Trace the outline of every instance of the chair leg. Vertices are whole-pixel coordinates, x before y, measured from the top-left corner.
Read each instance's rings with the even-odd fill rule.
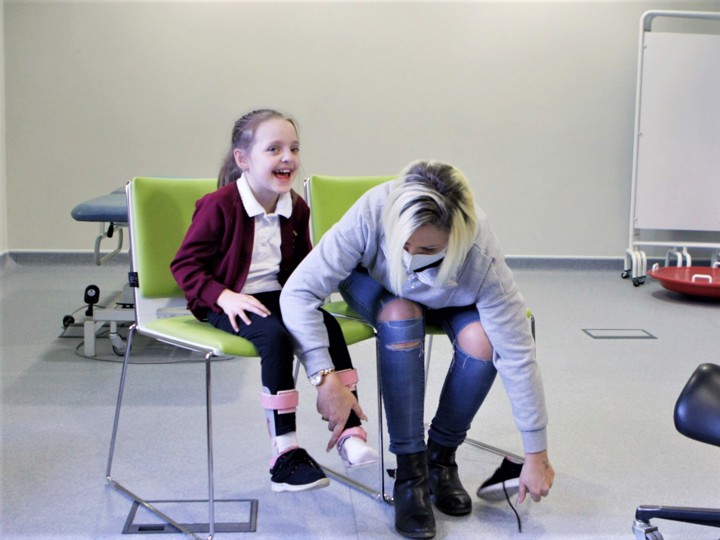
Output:
[[[136,327],[133,323],[129,329],[121,376],[115,411],[113,428],[109,453],[106,469],[106,478],[108,482],[112,482],[111,471],[114,454],[121,407],[123,397],[129,359]]]
[[[503,457],[507,456],[520,463],[524,463],[525,459],[524,457],[518,455],[503,449],[495,447],[474,439],[466,438],[464,443],[474,447],[497,455]]]
[[[127,496],[160,518],[180,531],[198,540],[203,540],[184,526],[171,518],[144,499],[126,488],[121,484],[112,478],[112,466],[117,437],[121,407],[131,351],[136,328],[136,324],[132,324],[129,329],[120,382],[118,393],[110,446],[106,471],[106,481],[114,488]]]
[[[206,409],[207,449],[208,459],[207,457],[208,475],[208,495],[209,533],[208,540],[212,540],[215,534],[214,495],[214,471],[213,448],[212,425],[212,399],[211,370],[213,353],[208,353],[205,358],[206,370]]]
[[[709,508],[687,507],[664,506],[654,505],[643,505],[636,508],[635,518],[637,522],[648,523],[652,519],[660,519],[716,527],[720,527],[720,509]]]
[[[380,357],[378,352],[376,354],[377,387],[378,385],[377,398],[378,423],[379,467],[379,479],[380,491],[379,495],[385,503],[393,504],[393,497],[387,494],[385,483],[384,439],[383,409],[382,388],[382,382],[380,364]],[[376,339],[376,346],[379,346]]]
[[[430,334],[426,336],[425,351],[425,392],[427,393],[428,378],[430,368],[430,364],[433,342],[433,335]]]

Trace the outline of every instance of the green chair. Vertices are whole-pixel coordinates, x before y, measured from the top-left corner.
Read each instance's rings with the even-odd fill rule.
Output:
[[[394,179],[396,176],[340,176],[312,175],[305,180],[305,190],[306,198],[311,210],[311,236],[313,244],[317,244],[323,236],[366,191],[384,182]],[[378,451],[380,456],[379,465],[379,491],[374,490],[330,469],[323,467],[328,474],[365,493],[391,504],[393,498],[386,493],[385,486],[384,441],[382,406],[379,375],[380,370],[377,364],[378,382]],[[326,303],[323,307],[339,319],[362,320],[343,300]],[[433,340],[433,335],[446,335],[442,328],[431,325],[426,325],[425,372],[429,374]],[[510,456],[519,461],[524,461],[523,457],[473,439],[467,438],[466,443],[477,448],[502,456]],[[528,309],[527,315],[534,335],[534,318]]]
[[[216,532],[246,532],[255,530],[257,511],[257,500],[250,500],[250,518],[247,522],[215,523],[211,373],[212,362],[220,358],[235,357],[254,357],[258,355],[254,346],[247,340],[217,329],[208,323],[198,321],[185,310],[186,302],[183,294],[170,272],[170,265],[189,227],[197,200],[216,188],[216,179],[134,178],[126,187],[132,264],[131,281],[135,295],[135,322],[129,329],[118,394],[106,473],[107,483],[134,500],[133,516],[139,504],[170,525],[168,530],[153,532],[182,532],[197,538],[196,532],[208,532],[211,540]],[[133,338],[137,333],[171,345],[202,354],[205,362],[205,378],[208,493],[208,523],[182,524],[155,506],[158,501],[149,501],[131,491],[111,476],[126,377],[132,353]],[[347,319],[340,322],[346,341],[351,344],[374,336],[372,329],[362,322]],[[156,526],[134,526],[130,529],[126,523],[126,532],[143,532]],[[182,503],[199,502],[193,499],[167,502]]]

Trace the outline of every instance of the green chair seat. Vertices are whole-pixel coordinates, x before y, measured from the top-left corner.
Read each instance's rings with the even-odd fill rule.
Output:
[[[170,341],[178,346],[191,345],[193,349],[203,347],[217,355],[222,355],[242,357],[258,357],[258,352],[250,341],[214,327],[208,323],[199,321],[192,314],[158,319],[147,323],[143,329],[146,333],[157,336],[165,341]]]
[[[222,355],[242,357],[258,357],[258,352],[252,343],[245,339],[216,328],[204,322],[199,322],[192,314],[158,319],[148,322],[143,329],[144,332],[164,341],[168,341],[178,346],[186,346],[193,349],[203,347],[217,355]],[[370,326],[358,320],[339,318],[338,321],[347,344],[351,345],[374,337],[374,331]]]

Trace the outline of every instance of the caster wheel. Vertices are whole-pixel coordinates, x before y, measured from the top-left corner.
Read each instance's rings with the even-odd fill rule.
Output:
[[[621,274],[621,278],[624,279],[628,279],[626,278],[630,277],[630,270],[624,270]]]
[[[633,284],[636,288],[637,287],[645,283],[645,278],[633,278]]]
[[[664,540],[662,535],[656,526],[652,525],[648,522],[640,520],[635,520],[632,527],[632,531],[636,540]]]
[[[70,326],[75,323],[75,318],[71,315],[65,315],[62,320],[63,328],[67,329]]]
[[[123,337],[116,333],[110,334],[110,339],[112,344],[112,348],[114,352],[117,356],[124,356],[126,349],[126,343]]]

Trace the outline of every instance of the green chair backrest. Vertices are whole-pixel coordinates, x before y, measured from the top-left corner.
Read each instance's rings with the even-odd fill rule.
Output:
[[[395,178],[395,176],[335,176],[313,175],[306,180],[306,198],[311,210],[311,236],[313,245],[317,244],[324,233],[332,227],[358,199],[362,195],[371,188]]]
[[[147,298],[183,297],[182,292],[170,271],[170,265],[190,225],[196,201],[206,194],[216,189],[217,180],[213,178],[204,179],[139,177],[133,179],[128,187],[128,206],[133,267],[138,277],[140,295]]]

